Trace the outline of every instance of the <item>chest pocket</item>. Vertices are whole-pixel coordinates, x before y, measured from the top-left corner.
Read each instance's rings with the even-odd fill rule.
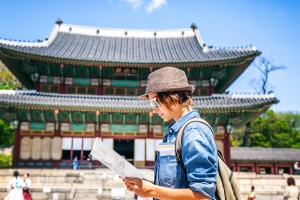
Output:
[[[159,175],[158,177],[159,185],[162,186],[167,187],[174,188],[178,187],[176,183],[177,183],[180,181],[182,172],[182,168],[181,167],[176,160],[176,156],[174,155],[169,155],[167,156],[162,156],[158,159],[160,160],[158,170]]]

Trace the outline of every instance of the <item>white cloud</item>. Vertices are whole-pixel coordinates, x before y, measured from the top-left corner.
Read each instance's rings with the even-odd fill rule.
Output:
[[[151,2],[149,2],[149,3],[145,8],[148,13],[152,12],[154,9],[157,9],[161,7],[162,5],[167,4],[167,0],[151,0]]]
[[[143,0],[122,0],[124,1],[131,4],[133,7],[133,9],[137,9],[143,4]]]

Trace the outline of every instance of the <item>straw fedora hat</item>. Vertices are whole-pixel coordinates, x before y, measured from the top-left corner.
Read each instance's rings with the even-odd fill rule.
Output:
[[[148,95],[149,93],[154,92],[159,92],[180,91],[190,91],[193,93],[194,89],[195,89],[193,85],[189,85],[187,78],[187,77],[184,71],[174,67],[165,67],[155,71],[150,74],[149,75],[147,81],[146,93],[136,98],[144,100],[149,100]]]

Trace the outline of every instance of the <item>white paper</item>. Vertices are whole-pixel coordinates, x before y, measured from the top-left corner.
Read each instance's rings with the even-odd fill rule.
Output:
[[[94,142],[92,152],[91,150],[91,155],[109,168],[116,173],[122,177],[128,177],[135,178],[144,179],[144,175],[134,166],[116,152],[112,149],[106,144],[98,138],[96,138]]]

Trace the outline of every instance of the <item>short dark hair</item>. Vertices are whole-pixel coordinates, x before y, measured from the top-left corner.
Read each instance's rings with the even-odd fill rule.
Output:
[[[172,91],[170,92],[158,92],[158,103],[161,103],[165,105],[167,109],[171,110],[171,106],[177,103],[185,107],[191,106],[193,109],[194,103],[192,99],[192,92],[190,91]]]
[[[295,183],[295,179],[293,177],[289,177],[287,180],[287,182],[288,186],[292,186],[291,185],[295,186],[296,184]]]
[[[17,178],[19,176],[19,172],[18,171],[14,171],[13,175]]]

